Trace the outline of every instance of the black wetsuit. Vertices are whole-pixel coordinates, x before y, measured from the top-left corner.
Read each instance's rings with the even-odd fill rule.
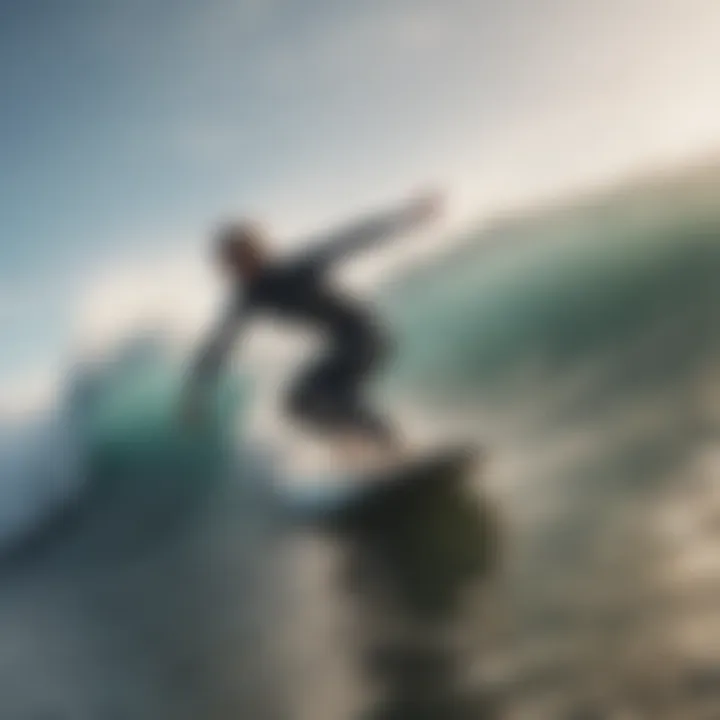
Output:
[[[321,245],[297,257],[270,263],[251,281],[238,289],[238,295],[224,324],[201,354],[198,369],[202,375],[215,370],[240,325],[249,317],[267,316],[302,324],[321,331],[326,340],[326,351],[297,377],[288,395],[286,407],[292,416],[326,432],[362,431],[380,440],[390,440],[390,430],[382,418],[367,407],[363,400],[364,381],[388,354],[388,339],[378,326],[370,311],[330,288],[325,281],[327,271],[347,254],[361,249],[393,233],[405,229],[414,222],[416,213],[411,206],[380,215],[348,228]]]
[[[389,432],[384,422],[363,403],[363,382],[386,356],[387,342],[368,310],[327,287],[321,269],[313,263],[295,262],[268,267],[246,288],[242,302],[243,315],[249,312],[301,323],[320,331],[325,339],[326,347],[322,355],[299,374],[288,394],[286,408],[291,415],[324,431],[350,429],[362,430],[375,435],[383,435]]]

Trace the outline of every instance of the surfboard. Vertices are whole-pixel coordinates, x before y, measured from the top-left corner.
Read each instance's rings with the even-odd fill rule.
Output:
[[[283,490],[285,507],[296,520],[309,523],[340,525],[371,519],[373,515],[392,513],[414,497],[431,493],[434,486],[463,482],[480,457],[481,451],[476,445],[464,444],[437,448],[378,471],[372,472],[350,472],[330,477],[318,477],[286,486]]]

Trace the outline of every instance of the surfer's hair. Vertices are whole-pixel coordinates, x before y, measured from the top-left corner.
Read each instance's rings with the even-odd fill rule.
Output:
[[[261,251],[264,241],[264,232],[258,223],[247,220],[227,223],[221,226],[216,232],[214,240],[214,251],[217,257],[224,259],[236,257],[243,254],[256,254]]]

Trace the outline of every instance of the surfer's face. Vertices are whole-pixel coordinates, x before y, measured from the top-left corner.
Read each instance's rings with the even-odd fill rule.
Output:
[[[264,231],[258,225],[246,223],[227,229],[221,238],[221,244],[219,250],[219,257],[221,268],[232,276],[245,280],[250,279],[255,276],[265,263],[267,256],[267,245]]]

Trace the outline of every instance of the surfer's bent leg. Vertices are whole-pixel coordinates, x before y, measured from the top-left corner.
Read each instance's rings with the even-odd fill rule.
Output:
[[[374,442],[389,446],[394,444],[395,434],[387,420],[365,402],[364,384],[386,359],[389,353],[389,344],[380,338],[361,344],[338,345],[320,360],[314,363],[298,377],[290,391],[286,407],[289,414],[299,421],[311,426],[317,431],[328,434],[361,436]]]

